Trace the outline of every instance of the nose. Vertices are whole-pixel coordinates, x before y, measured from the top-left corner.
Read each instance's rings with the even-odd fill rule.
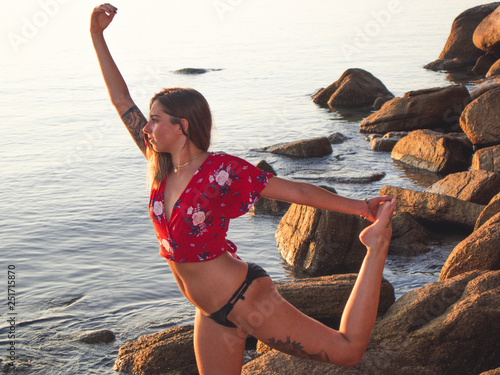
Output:
[[[142,132],[149,135],[150,133],[151,135],[151,125],[152,121],[150,121],[152,120],[148,121],[146,125],[142,128]]]

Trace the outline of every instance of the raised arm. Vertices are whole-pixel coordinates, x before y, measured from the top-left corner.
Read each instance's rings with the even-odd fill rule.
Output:
[[[261,195],[263,197],[314,207],[320,209],[330,210],[350,214],[359,215],[368,219],[373,222],[376,220],[378,209],[383,202],[390,201],[391,197],[386,196],[380,197],[375,197],[365,200],[361,200],[348,198],[338,195],[314,185],[307,183],[288,180],[277,177],[272,177],[269,181],[268,185],[262,190]]]
[[[111,101],[141,152],[145,155],[144,134],[141,129],[146,125],[147,120],[132,100],[127,85],[113,59],[105,41],[103,33],[104,31],[112,21],[118,9],[109,4],[103,4],[94,8],[91,16],[90,31],[93,43],[104,79]]]

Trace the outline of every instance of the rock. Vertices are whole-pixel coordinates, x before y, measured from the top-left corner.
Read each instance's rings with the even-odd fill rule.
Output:
[[[412,256],[427,252],[431,250],[427,243],[432,237],[429,231],[422,225],[418,221],[414,219],[412,215],[406,212],[399,212],[392,220],[393,230],[392,237],[389,249],[389,254],[394,254],[406,256]]]
[[[483,19],[479,25],[476,28],[473,34],[473,42],[476,47],[482,50],[492,54],[500,55],[500,9],[498,6],[493,12]]]
[[[396,210],[399,212],[407,212],[420,222],[427,223],[434,226],[439,225],[450,225],[463,227],[472,230],[479,216],[485,206],[474,203],[468,202],[445,195],[436,194],[416,191],[390,186],[385,186],[380,190],[380,195],[388,195],[397,198],[397,206]]]
[[[498,193],[488,204],[483,210],[477,220],[475,225],[474,230],[475,231],[481,227],[487,221],[498,213],[500,212],[500,193]]]
[[[135,340],[128,342],[120,348],[113,370],[140,375],[153,375],[177,373],[184,375],[197,374],[196,363],[193,342],[193,326],[179,326],[158,333],[142,336]]]
[[[476,64],[472,70],[473,73],[479,75],[486,75],[490,69],[497,60],[497,58],[492,54],[488,53],[478,58]]]
[[[500,145],[496,145],[498,146],[494,146],[481,149],[475,152],[473,156],[471,170],[483,170],[493,172],[500,172]]]
[[[377,172],[379,173],[374,173],[368,176],[343,177],[339,176],[333,176],[323,179],[330,183],[336,183],[359,184],[367,184],[373,182],[378,181],[382,179],[386,176],[386,172]]]
[[[287,156],[298,157],[320,157],[328,155],[333,152],[331,145],[327,137],[312,138],[314,139],[295,141],[296,142],[287,143],[264,147],[263,150],[273,153]]]
[[[499,59],[492,65],[486,74],[486,76],[487,78],[496,76],[500,75],[500,59]]]
[[[115,340],[115,336],[113,332],[108,330],[97,330],[99,331],[94,331],[85,333],[81,335],[78,339],[78,341],[83,342],[88,344],[109,343]]]
[[[476,62],[478,58],[484,54],[484,51],[476,47],[473,42],[473,35],[476,27],[500,5],[500,3],[491,3],[474,7],[463,12],[454,19],[451,29],[450,34],[444,47],[440,55],[437,60],[424,66],[424,68],[434,70],[445,70],[449,71],[464,70],[471,68]]]
[[[261,197],[252,207],[253,213],[263,214],[278,215],[290,206],[289,203],[267,198]],[[257,164],[257,167],[266,172],[271,173],[276,176],[277,174],[273,168],[266,161],[262,160]]]
[[[474,88],[472,89],[470,93],[471,97],[471,101],[474,101],[476,99],[480,96],[489,91],[500,87],[500,77],[491,77],[488,79],[484,80]]]
[[[468,171],[451,174],[429,187],[424,191],[431,193],[444,194],[467,201],[484,205],[487,205],[490,201],[500,190],[500,173],[489,172],[477,170],[478,171]]]
[[[384,84],[370,73],[361,69],[347,69],[337,81],[321,91],[313,97],[313,101],[320,106],[328,106],[333,109],[337,108],[360,108],[372,106],[378,97],[392,98],[395,96],[387,90]]]
[[[380,137],[382,138],[373,138],[371,142],[370,143],[371,149],[374,151],[391,152],[394,147],[399,140],[400,139],[394,138],[384,138]]]
[[[446,126],[451,126],[457,122],[462,111],[470,101],[470,96],[468,91],[464,86],[458,85],[451,85],[453,86],[420,90],[408,92],[402,97],[395,98],[384,104],[380,110],[372,114],[360,122],[360,133],[379,133],[383,134],[392,131],[410,131],[418,129],[429,129]]]
[[[477,270],[500,270],[500,213],[491,218],[469,236],[457,245],[447,259],[441,271],[439,280],[445,280],[466,272]]]
[[[486,371],[481,373],[480,375],[500,375],[500,367],[498,368],[497,368],[493,370]]]
[[[375,325],[367,352],[359,365],[349,368],[321,363],[287,355],[273,350],[246,364],[242,370],[243,375],[263,374],[270,375],[284,374],[333,375],[459,375],[477,374],[497,366],[500,353],[498,338],[500,327],[500,271],[480,272],[476,271],[455,277],[449,280],[432,283],[403,295]]]
[[[338,328],[347,301],[354,286],[357,276],[356,274],[340,274],[327,276],[280,281],[276,281],[277,288],[282,297],[305,314],[314,319],[319,320],[332,327]],[[385,313],[395,300],[393,287],[385,278],[382,283],[378,310],[379,314]],[[263,352],[261,347],[258,351]]]
[[[486,272],[472,271],[447,280],[436,282],[406,293],[393,304],[382,320],[376,323],[372,335],[372,341],[369,348],[380,348],[391,353],[396,363],[411,364],[422,366],[430,370],[432,374],[447,375],[460,375],[477,374],[483,371],[497,366],[500,355],[500,344],[498,340],[500,333],[500,272],[496,271]],[[400,374],[396,371],[386,371],[379,374]]]
[[[306,206],[293,204],[281,220],[276,231],[276,237],[278,249],[284,260],[298,273],[303,273],[310,276],[318,276],[337,273],[357,273],[367,251],[358,238],[359,234],[370,222],[359,217],[326,210],[321,210]]]
[[[482,95],[467,106],[460,117],[460,125],[463,131],[474,145],[481,147],[485,147],[493,145],[500,144],[500,89],[498,88],[489,91]]]
[[[182,69],[176,70],[172,73],[179,74],[183,74],[192,75],[203,74],[212,71],[219,71],[223,69],[214,69],[194,68],[184,68]]]
[[[347,139],[347,137],[340,133],[336,132],[337,133],[332,133],[332,134],[328,136],[328,140],[329,140],[331,144],[340,144],[346,141]]]
[[[463,141],[456,137],[428,130],[417,130],[410,133],[397,142],[391,153],[391,157],[395,160],[413,167],[439,173],[448,173],[465,170],[470,164],[469,160],[472,152]]]

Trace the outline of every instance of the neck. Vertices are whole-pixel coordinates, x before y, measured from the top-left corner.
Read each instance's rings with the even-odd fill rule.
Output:
[[[204,151],[190,144],[183,148],[179,153],[175,154],[171,154],[174,171],[176,173],[183,168],[187,168],[190,164],[200,157],[203,152]]]

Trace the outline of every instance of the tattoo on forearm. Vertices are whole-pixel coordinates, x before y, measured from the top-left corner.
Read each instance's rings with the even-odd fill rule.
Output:
[[[274,338],[270,338],[266,344],[271,347],[285,353],[303,358],[330,363],[329,355],[323,350],[316,354],[310,354],[306,352],[300,342],[292,341],[289,335],[284,343],[282,340],[277,340]]]
[[[145,153],[144,136],[142,130],[147,123],[147,121],[145,117],[142,113],[137,106],[133,106],[126,112],[121,116],[123,122],[126,126],[129,132],[137,145],[143,153]]]

